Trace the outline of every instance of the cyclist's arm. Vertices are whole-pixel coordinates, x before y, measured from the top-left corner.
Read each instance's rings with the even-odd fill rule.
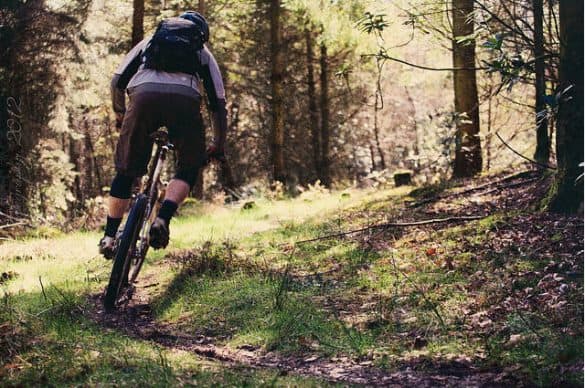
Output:
[[[110,87],[113,111],[118,115],[122,115],[126,112],[125,103],[125,89],[129,80],[135,73],[140,63],[140,57],[143,50],[151,37],[144,39],[139,43],[127,54],[122,62],[116,70],[112,78]]]
[[[227,122],[227,116],[225,92],[224,86],[220,69],[214,57],[208,49],[204,48],[201,54],[201,69],[200,73],[209,101],[209,105],[214,121],[214,132],[215,144],[218,148],[218,151],[222,152],[225,146],[228,127]]]

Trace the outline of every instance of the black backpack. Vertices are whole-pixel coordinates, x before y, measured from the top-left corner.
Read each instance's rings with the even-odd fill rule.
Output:
[[[195,75],[199,68],[198,51],[204,48],[204,34],[198,25],[186,19],[177,17],[171,17],[160,22],[154,34],[152,39],[144,51],[142,60],[145,68],[168,72],[180,72]]]

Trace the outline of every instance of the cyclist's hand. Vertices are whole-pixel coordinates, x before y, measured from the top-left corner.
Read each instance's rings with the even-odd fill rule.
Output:
[[[124,118],[124,113],[120,113],[116,112],[116,116],[115,123],[116,129],[120,130],[121,129]]]
[[[222,163],[226,161],[225,153],[223,147],[220,147],[216,144],[212,144],[206,150],[208,162],[212,161],[216,161]]]

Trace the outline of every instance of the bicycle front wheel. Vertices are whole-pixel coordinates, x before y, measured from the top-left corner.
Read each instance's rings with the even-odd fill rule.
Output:
[[[143,221],[147,203],[147,197],[140,193],[130,211],[120,239],[119,246],[117,250],[109,282],[104,299],[104,306],[107,312],[113,311],[116,307],[119,298],[124,287],[128,285],[128,274],[131,262],[136,252],[136,246],[140,231]]]

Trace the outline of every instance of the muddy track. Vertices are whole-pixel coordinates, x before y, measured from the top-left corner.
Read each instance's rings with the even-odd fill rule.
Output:
[[[322,379],[331,383],[374,386],[402,387],[406,386],[425,387],[447,386],[464,387],[489,387],[522,386],[520,382],[511,375],[497,371],[484,371],[464,362],[450,362],[446,364],[438,364],[433,367],[425,366],[425,371],[416,370],[416,365],[404,365],[399,370],[391,372],[373,366],[371,361],[359,361],[346,358],[337,358],[329,359],[317,356],[287,357],[274,352],[265,352],[261,349],[244,346],[238,350],[215,344],[216,339],[211,337],[182,335],[175,332],[172,326],[158,324],[154,319],[149,303],[148,289],[137,289],[131,301],[112,314],[106,314],[103,309],[100,295],[91,295],[87,317],[107,329],[112,329],[134,338],[148,341],[171,350],[175,349],[190,352],[213,361],[219,362],[229,367],[244,366],[257,369],[267,368],[277,370],[284,375],[289,373],[302,376]]]

